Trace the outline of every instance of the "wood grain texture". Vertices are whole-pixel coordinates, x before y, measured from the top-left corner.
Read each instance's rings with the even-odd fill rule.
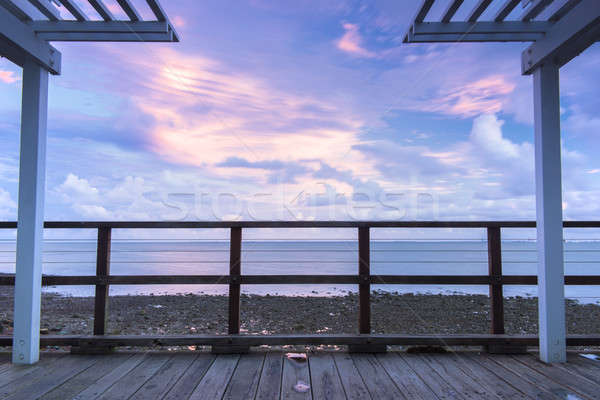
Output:
[[[256,400],[260,400],[279,399],[281,392],[281,383],[283,367],[283,354],[279,352],[268,352],[266,355],[260,377],[258,389],[256,395]]]
[[[218,355],[198,385],[194,390],[189,399],[192,400],[209,400],[220,399],[224,394],[228,384],[235,370],[239,360],[240,355]]]
[[[228,386],[223,398],[228,400],[245,399],[254,399],[256,394],[265,358],[265,353],[254,353],[252,354],[245,354],[241,356],[237,366]]]
[[[379,363],[374,354],[353,354],[352,358],[370,394],[373,399],[387,399],[391,400],[398,399],[402,399],[406,398],[400,391],[393,381]]]
[[[336,353],[332,355],[339,373],[342,384],[344,386],[347,398],[351,400],[366,399],[370,399],[371,397],[362,377],[357,369],[351,356],[346,353]]]
[[[164,398],[164,400],[170,400],[187,399],[192,393],[207,371],[214,361],[216,357],[211,354],[201,353],[175,384],[169,391]]]
[[[341,400],[345,400],[346,398],[345,392],[334,360],[331,354],[324,353],[326,354],[311,354],[309,358],[309,367],[312,385],[313,397],[318,399]]]
[[[568,363],[550,365],[538,361],[535,354],[507,356],[472,352],[461,352],[446,354],[410,354],[393,351],[386,354],[350,354],[343,352],[310,352],[306,362],[291,361],[281,352],[260,351],[242,355],[215,355],[204,352],[177,352],[115,353],[102,356],[83,356],[42,353],[42,362],[33,366],[19,366],[10,364],[7,371],[0,373],[4,383],[0,388],[0,399],[85,400],[110,399],[272,399],[320,399],[339,400],[376,399],[539,399],[543,400],[572,399],[599,399],[600,362],[583,358],[573,353],[569,354]],[[304,393],[293,388],[300,380],[310,386],[309,390]]]
[[[154,353],[148,353],[142,362],[136,366],[113,385],[105,392],[100,395],[97,399],[108,400],[124,400],[128,399],[154,375],[172,356],[172,354]]]

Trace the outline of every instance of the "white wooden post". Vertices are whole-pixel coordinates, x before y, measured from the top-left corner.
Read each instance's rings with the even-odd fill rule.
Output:
[[[15,294],[14,311],[13,362],[20,364],[32,364],[37,362],[39,358],[40,316],[41,301],[42,251],[44,211],[47,106],[48,96],[48,71],[30,59],[27,59],[23,67],[23,78],[22,101],[18,212]]]
[[[540,357],[543,362],[566,362],[566,336],[564,290],[563,233],[562,207],[561,165],[560,117],[559,94],[559,67],[551,62],[546,62],[534,71],[534,108],[535,130],[535,164],[537,227],[539,320],[539,335]]]

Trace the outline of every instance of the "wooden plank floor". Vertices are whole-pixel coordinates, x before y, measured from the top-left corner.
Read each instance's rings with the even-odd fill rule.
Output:
[[[16,366],[9,363],[9,354],[0,354],[0,399],[112,399],[333,399],[572,399],[600,399],[600,357],[596,360],[571,352],[568,363],[560,365],[547,365],[538,361],[534,354],[513,356],[483,354],[471,352],[440,354],[411,354],[396,352],[384,354],[355,354],[326,352],[310,353],[306,361],[289,360],[282,352],[256,352],[244,355],[215,355],[199,352],[158,352],[132,353],[116,352],[110,355],[82,356],[60,353],[43,353],[40,363],[33,366]]]

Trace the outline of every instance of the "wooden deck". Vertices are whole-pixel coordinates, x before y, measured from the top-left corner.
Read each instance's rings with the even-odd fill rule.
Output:
[[[244,355],[216,355],[200,352],[162,352],[128,353],[117,352],[109,355],[96,356],[72,355],[64,353],[44,353],[39,364],[32,366],[16,366],[9,363],[9,354],[0,353],[0,399],[7,399],[244,399],[480,399],[600,399],[600,362],[570,352],[568,364],[551,366],[539,362],[534,355],[504,356],[469,352],[446,354],[409,354],[397,352],[376,355],[333,352],[310,353],[307,361],[301,362],[288,359],[282,352],[256,352]],[[307,384],[305,393],[294,388],[299,382]]]

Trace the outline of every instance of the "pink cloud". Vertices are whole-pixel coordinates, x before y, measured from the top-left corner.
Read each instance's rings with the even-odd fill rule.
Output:
[[[15,75],[13,71],[0,70],[0,81],[9,84],[13,83],[19,80],[19,78]]]
[[[343,27],[345,30],[344,34],[336,43],[337,48],[345,52],[356,56],[368,58],[373,58],[377,56],[377,54],[366,49],[363,45],[363,39],[359,31],[359,27],[357,24],[345,23],[344,22]]]
[[[501,111],[506,103],[509,99],[509,95],[515,90],[516,85],[512,82],[502,75],[493,75],[476,81],[458,86],[442,91],[438,97],[426,104],[422,104],[421,111],[438,112],[451,115],[456,115],[464,117],[471,117],[483,114],[493,114]]]
[[[179,28],[184,27],[186,24],[186,22],[184,18],[178,15],[177,15],[172,18],[171,19],[174,25]]]
[[[135,58],[121,68],[133,68],[143,80],[130,83],[136,87],[135,93],[124,88],[140,110],[153,117],[154,123],[148,130],[150,137],[150,149],[169,161],[202,167],[204,171],[226,179],[236,179],[240,173],[237,169],[219,167],[223,160],[232,157],[244,158],[252,163],[276,159],[289,163],[300,163],[310,171],[319,167],[309,165],[311,160],[327,159],[332,167],[357,173],[374,173],[374,165],[366,163],[361,153],[353,149],[360,141],[360,130],[365,122],[343,106],[310,96],[279,90],[269,82],[254,76],[247,71],[232,70],[217,60],[198,55],[190,55],[168,48],[157,48],[150,59],[142,57]],[[244,172],[244,176],[259,179],[268,179],[263,170],[252,169]],[[298,185],[307,184],[305,176],[296,179]],[[111,50],[114,55],[122,56],[121,50]],[[331,149],[339,150],[332,154]]]

